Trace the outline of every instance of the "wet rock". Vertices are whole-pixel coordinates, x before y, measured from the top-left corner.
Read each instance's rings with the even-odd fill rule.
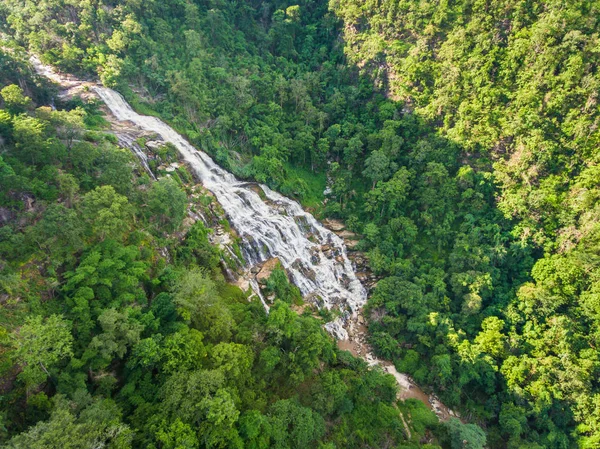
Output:
[[[335,320],[324,325],[325,329],[337,339],[340,340],[348,340],[349,336],[348,333],[344,327],[342,321],[338,318]]]
[[[294,220],[301,230],[306,234],[308,239],[312,235],[314,235],[312,231],[314,229],[310,224],[305,216],[296,216],[295,215]]]
[[[228,282],[233,283],[237,280],[237,276],[235,272],[229,267],[225,260],[221,259],[220,262],[221,267],[223,272],[225,273],[225,277],[227,278]]]
[[[259,284],[266,284],[267,279],[269,278],[272,272],[275,268],[281,264],[280,259],[276,257],[269,259],[262,265],[260,270],[256,276],[256,279]]]
[[[348,287],[350,284],[351,280],[349,276],[348,276],[344,273],[342,273],[340,279],[340,280],[345,287]],[[343,302],[343,299],[342,300]]]
[[[321,296],[313,293],[313,294],[306,295],[304,298],[305,302],[312,305],[318,309],[327,308],[327,306],[325,302]]]
[[[260,184],[253,182],[249,182],[242,185],[252,191],[253,191],[257,194],[258,194],[261,199],[266,202],[267,198],[264,191],[260,185]]]
[[[300,259],[296,259],[292,264],[292,268],[293,268],[301,272],[303,276],[304,276],[313,281],[316,279],[316,274],[313,270],[308,267],[305,266]]]
[[[327,228],[335,232],[337,231],[341,231],[345,229],[345,225],[342,221],[333,219],[327,219],[323,221],[323,225]]]
[[[150,140],[146,142],[145,141],[145,146],[149,149],[153,151],[156,151],[163,147],[165,145],[164,142],[163,142],[156,140]]]

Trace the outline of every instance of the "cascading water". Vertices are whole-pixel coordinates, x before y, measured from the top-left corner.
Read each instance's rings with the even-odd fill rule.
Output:
[[[91,82],[84,82],[71,77],[59,75],[51,68],[42,64],[36,57],[32,57],[31,62],[37,72],[60,84],[67,89],[80,89],[85,86],[94,90],[118,120],[131,122],[141,129],[158,134],[166,141],[174,145],[205,187],[212,191],[228,216],[229,220],[243,240],[243,251],[246,260],[251,266],[277,256],[305,297],[310,297],[327,309],[337,304],[343,312],[342,316],[324,327],[340,340],[348,340],[348,329],[353,329],[360,310],[367,298],[366,291],[355,275],[342,239],[324,227],[310,214],[304,211],[299,204],[261,185],[266,201],[252,188],[257,184],[242,182],[220,167],[206,154],[197,150],[165,123],[156,118],[137,114],[119,93]],[[457,415],[442,404],[433,396],[428,396],[404,374],[398,372],[391,363],[380,360],[371,354],[368,345],[363,345],[367,352],[360,355],[371,365],[378,365],[396,378],[401,389],[401,397],[415,397],[430,405],[438,416],[444,420]],[[124,134],[120,138],[120,143],[132,148],[150,174],[146,156],[140,147],[132,147],[135,143]],[[267,305],[254,278],[251,282],[261,301]]]
[[[131,122],[143,130],[154,132],[175,146],[203,185],[213,193],[225,211],[231,223],[242,239],[244,257],[251,266],[277,256],[305,297],[312,297],[323,306],[329,308],[337,304],[349,314],[355,314],[366,301],[366,291],[355,275],[342,239],[324,227],[310,214],[304,211],[298,203],[283,196],[261,184],[266,201],[253,189],[251,184],[240,181],[219,166],[206,154],[196,149],[174,130],[158,118],[137,114],[118,92],[104,87],[92,87],[118,120]],[[339,338],[346,338],[347,334],[339,321],[327,324],[327,328]]]
[[[342,239],[319,223],[312,215],[304,211],[298,203],[283,196],[263,185],[259,186],[264,193],[265,201],[253,188],[256,184],[242,182],[216,164],[208,155],[196,149],[159,118],[137,114],[119,93],[111,89],[56,73],[51,67],[42,64],[36,57],[32,57],[31,62],[37,72],[69,89],[78,89],[85,86],[94,90],[119,121],[130,122],[143,130],[158,134],[165,141],[173,144],[204,186],[212,192],[225,211],[229,220],[242,239],[242,251],[247,262],[252,266],[274,257],[278,258],[304,296],[329,309],[336,304],[343,313],[341,317],[326,325],[327,329],[340,339],[346,339],[348,335],[343,323],[351,316],[355,316],[366,301],[366,291],[355,275]],[[132,148],[150,174],[146,156],[125,133],[120,133],[120,143]]]
[[[143,150],[141,146],[137,142],[135,136],[127,133],[118,133],[117,136],[118,142],[122,147],[131,149],[139,160],[142,166],[152,179],[157,180],[149,165],[148,158],[147,154]]]

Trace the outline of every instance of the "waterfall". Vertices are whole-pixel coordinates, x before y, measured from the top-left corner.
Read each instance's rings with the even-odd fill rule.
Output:
[[[306,299],[329,309],[337,305],[343,314],[324,327],[339,340],[349,340],[348,329],[355,327],[360,310],[367,300],[367,293],[355,274],[342,239],[322,225],[296,202],[283,196],[264,185],[258,185],[264,193],[265,201],[253,188],[256,184],[240,181],[231,174],[217,165],[208,155],[196,149],[174,130],[160,119],[136,113],[118,92],[91,82],[86,82],[58,74],[50,67],[42,64],[34,55],[30,60],[37,72],[69,89],[78,89],[84,85],[93,89],[119,121],[128,121],[140,128],[160,135],[162,139],[173,144],[204,186],[213,193],[223,208],[230,222],[242,239],[242,249],[245,259],[251,266],[277,256]],[[395,377],[400,387],[399,398],[404,399],[413,397],[423,401],[443,420],[458,415],[443,405],[434,395],[428,396],[406,375],[398,372],[392,363],[377,359],[370,351],[370,347],[354,334],[354,343],[367,352],[358,354],[371,366],[378,365]],[[150,174],[146,155],[127,133],[119,133],[119,142],[132,148]],[[267,310],[268,306],[255,279],[251,279],[250,284]]]
[[[157,180],[149,165],[148,158],[147,154],[143,150],[141,146],[137,142],[135,136],[125,132],[116,133],[119,145],[125,148],[130,148],[134,153],[140,162],[142,166],[152,179]]]
[[[164,141],[172,143],[203,185],[212,192],[223,208],[230,222],[242,239],[242,251],[247,262],[253,265],[274,257],[278,258],[304,296],[310,298],[328,309],[337,304],[345,314],[356,314],[366,301],[366,291],[355,275],[352,265],[346,254],[346,249],[342,239],[319,223],[312,215],[304,211],[298,203],[277,193],[264,185],[259,186],[265,193],[266,201],[246,182],[239,181],[236,177],[219,166],[206,154],[196,149],[167,124],[157,118],[136,113],[119,93],[109,88],[94,86],[95,91],[119,121],[128,121],[140,128],[160,135]],[[339,338],[345,338],[347,335],[339,319],[336,323],[329,323],[327,328]]]
[[[348,339],[348,334],[345,326],[350,317],[356,317],[367,298],[367,293],[355,274],[342,239],[322,225],[295,201],[283,196],[264,185],[259,185],[263,192],[265,200],[252,188],[256,185],[241,181],[218,165],[205,153],[195,148],[167,124],[157,118],[136,113],[121,95],[112,89],[59,74],[33,56],[30,61],[37,72],[69,89],[78,89],[84,85],[94,90],[107,106],[118,121],[129,122],[143,130],[158,134],[165,141],[174,145],[202,184],[213,193],[225,212],[229,221],[242,239],[242,250],[245,260],[252,266],[273,257],[278,258],[305,298],[327,309],[337,306],[342,313],[335,321],[327,324],[325,328],[339,339]],[[128,139],[126,134],[120,134],[121,143],[132,147],[146,169],[150,172],[146,157],[141,148]]]

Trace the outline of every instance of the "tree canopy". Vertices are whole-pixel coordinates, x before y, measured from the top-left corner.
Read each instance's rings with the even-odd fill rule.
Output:
[[[317,215],[342,219],[361,238],[358,246],[378,280],[366,309],[370,341],[376,352],[470,419],[468,424],[451,421],[434,431],[437,443],[451,447],[596,447],[600,442],[598,248],[598,86],[599,1],[487,1],[335,0],[319,2],[169,0],[161,2],[57,1],[6,0],[0,7],[0,22],[15,51],[0,50],[1,109],[0,114],[0,219],[9,224],[0,229],[0,288],[11,304],[2,320],[11,335],[4,377],[17,376],[14,402],[28,398],[36,412],[8,415],[7,437],[51,420],[57,405],[43,399],[86,389],[109,397],[121,408],[135,445],[146,447],[208,446],[293,447],[298,442],[349,447],[378,446],[388,437],[398,446],[403,432],[390,396],[364,393],[384,390],[387,381],[337,352],[314,320],[297,316],[289,304],[298,302],[297,292],[277,273],[267,286],[280,300],[268,316],[223,294],[223,284],[215,274],[220,253],[207,240],[208,231],[197,222],[176,242],[186,211],[184,173],[153,183],[141,177],[129,154],[101,133],[87,132],[102,122],[96,106],[84,102],[55,110],[35,106],[49,103],[53,92],[32,75],[16,48],[21,45],[63,71],[94,77],[119,90],[141,112],[159,115],[220,164],[244,179],[255,179],[296,198]],[[28,387],[20,375],[36,365],[16,357],[26,340],[17,338],[27,315],[42,329],[53,320],[64,325],[50,335],[72,334],[73,342],[36,371]],[[185,402],[184,385],[203,398],[188,408],[174,402],[165,417],[157,405],[166,384]],[[222,368],[237,359],[252,366],[253,383],[237,385],[235,370]],[[80,425],[82,405],[66,417]],[[157,249],[164,242],[172,258],[167,261]],[[213,427],[193,422],[194,414]],[[470,423],[485,427],[487,438]]]

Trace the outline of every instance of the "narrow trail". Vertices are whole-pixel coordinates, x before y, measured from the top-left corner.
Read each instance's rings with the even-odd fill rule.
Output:
[[[56,73],[51,67],[44,65],[33,56],[31,62],[36,72],[59,84],[63,89],[60,96],[69,97],[76,95],[95,96],[103,101],[111,115],[109,119],[121,145],[127,146],[135,153],[145,168],[149,170],[145,154],[132,137],[141,131],[154,133],[175,146],[198,180],[213,194],[224,210],[231,224],[241,238],[244,257],[250,268],[274,258],[279,260],[308,302],[327,309],[338,308],[342,314],[324,327],[338,340],[338,346],[365,360],[371,366],[379,366],[388,373],[394,376],[399,386],[398,399],[414,398],[423,401],[442,421],[456,415],[432,395],[425,394],[406,374],[398,372],[393,364],[375,357],[366,340],[366,330],[362,309],[367,299],[367,292],[357,277],[348,255],[344,238],[324,226],[298,204],[263,185],[258,185],[263,195],[256,192],[257,185],[241,181],[218,165],[206,154],[196,149],[168,125],[157,118],[137,114],[120,94],[95,82],[80,80],[71,76]],[[409,436],[410,431],[404,417],[402,419]]]

